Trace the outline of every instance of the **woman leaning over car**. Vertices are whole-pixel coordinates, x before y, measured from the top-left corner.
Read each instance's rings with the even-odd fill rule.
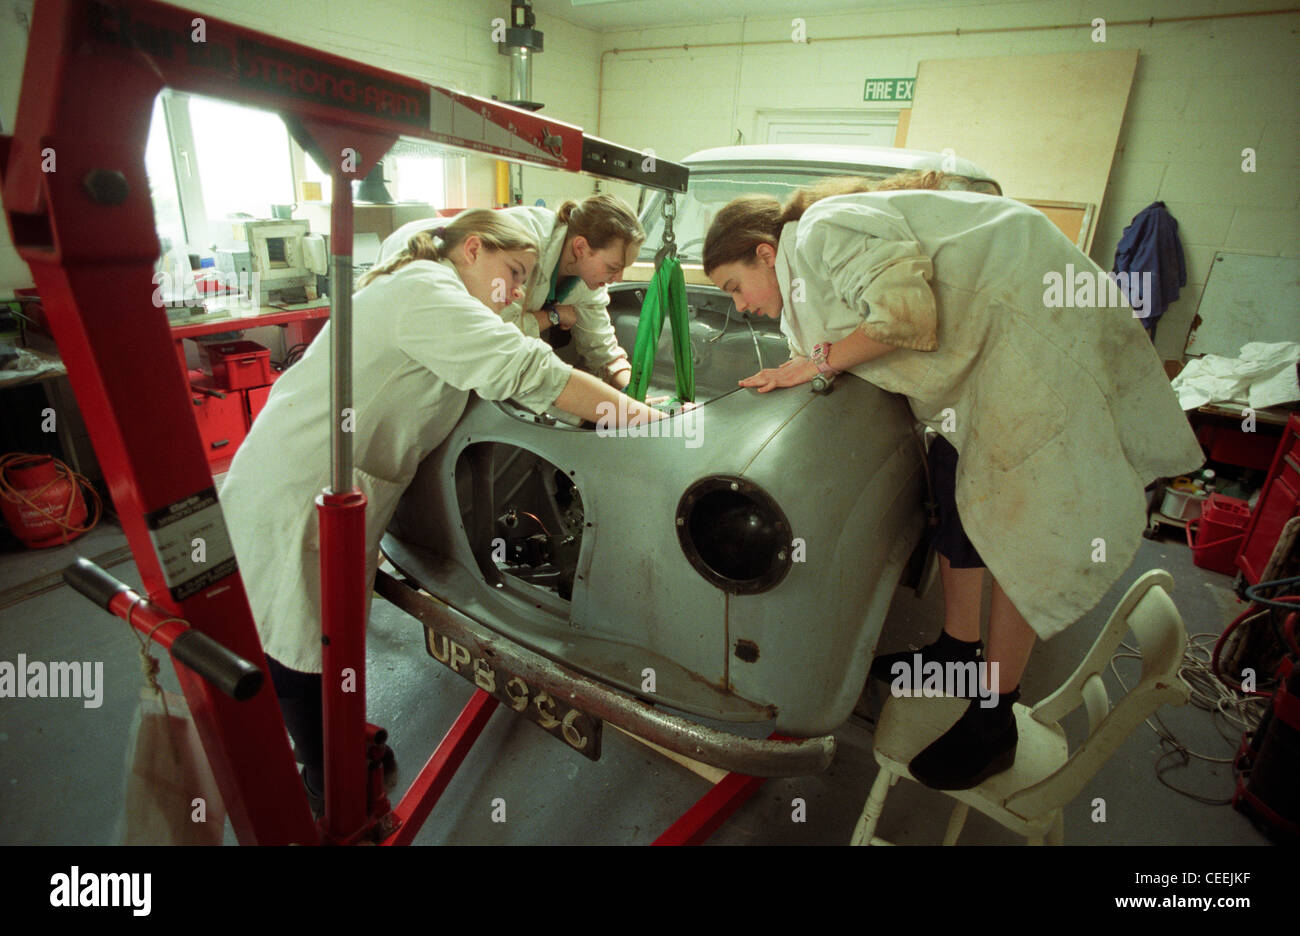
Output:
[[[441,443],[459,419],[472,392],[493,400],[511,398],[540,412],[551,405],[594,421],[599,403],[608,402],[633,421],[661,416],[559,360],[546,344],[500,319],[500,309],[520,297],[538,259],[536,240],[509,217],[490,210],[470,210],[442,227],[412,237],[398,255],[364,276],[354,297],[354,449],[356,485],[367,495],[366,535],[367,575],[373,579],[380,538],[421,461]],[[276,382],[265,407],[233,461],[221,493],[232,540],[289,730],[297,745],[309,794],[322,791],[321,683],[319,543],[313,498],[329,484],[329,324],[300,360]]]
[[[798,192],[783,206],[770,196],[746,196],[730,202],[715,217],[705,242],[704,267],[713,283],[732,295],[738,310],[781,318],[793,357],[740,382],[763,393],[843,371],[907,397],[916,419],[939,434],[928,456],[940,518],[933,544],[940,555],[945,607],[944,627],[937,641],[919,651],[925,664],[980,660],[980,601],[985,567],[993,574],[993,594],[984,679],[999,701],[991,708],[973,702],[956,724],[908,765],[916,779],[938,789],[967,789],[1013,764],[1017,739],[1013,704],[1036,636],[1051,637],[1091,610],[1130,564],[1145,524],[1144,487],[1150,480],[1191,470],[1204,460],[1155,354],[1127,303],[1108,308],[1050,308],[1044,276],[1073,269],[1104,275],[1042,213],[1010,199],[945,189],[962,181],[936,172],[912,172],[876,183],[840,178]],[[877,657],[871,672],[887,680],[913,663],[912,652]],[[844,426],[845,433],[867,433],[870,426]],[[826,440],[828,458],[841,441]]]
[[[615,196],[597,193],[580,202],[566,201],[555,212],[545,207],[513,206],[500,211],[525,228],[540,244],[539,259],[524,288],[524,298],[502,310],[503,318],[517,325],[527,336],[538,337],[554,326],[572,332],[579,364],[619,390],[627,387],[632,371],[627,352],[619,345],[608,311],[609,297],[605,286],[619,281],[625,268],[632,264],[646,236],[632,209]],[[424,219],[401,226],[381,247],[380,262],[396,254],[414,233],[436,227],[440,219]]]

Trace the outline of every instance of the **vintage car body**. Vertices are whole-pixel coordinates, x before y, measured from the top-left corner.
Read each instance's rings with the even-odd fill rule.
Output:
[[[845,374],[825,394],[803,386],[764,394],[737,387],[737,380],[789,357],[776,322],[739,315],[728,297],[711,285],[690,285],[688,297],[698,408],[655,425],[655,437],[620,434],[475,398],[443,445],[426,459],[400,504],[382,548],[402,573],[446,604],[506,639],[624,694],[699,717],[733,723],[762,723],[785,736],[825,735],[845,720],[860,694],[887,609],[905,567],[918,572],[925,482],[918,431],[905,400]],[[634,281],[612,286],[610,312],[623,347],[632,348],[644,288]],[[672,388],[672,351],[667,327],[660,341],[653,392]],[[799,175],[840,174],[850,167],[805,158]],[[678,237],[686,262],[698,245]],[[767,166],[762,152],[746,165]],[[738,173],[735,155],[722,171]],[[645,209],[648,229],[657,195]]]

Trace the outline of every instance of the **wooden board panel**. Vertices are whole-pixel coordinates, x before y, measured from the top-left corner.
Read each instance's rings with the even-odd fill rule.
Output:
[[[1007,196],[1091,204],[1100,210],[1137,61],[1137,50],[1126,50],[1005,57],[929,60],[920,62],[906,142],[908,148],[941,152],[949,148],[981,165],[998,180]],[[1086,251],[1091,245],[1092,232],[1088,232]]]
[[[1089,205],[1064,203],[1034,199],[1017,199],[1041,211],[1074,243],[1082,249],[1090,237],[1094,214]]]
[[[1215,256],[1197,311],[1198,321],[1189,338],[1186,353],[1196,355],[1210,353],[1236,358],[1243,344],[1250,342],[1300,342],[1300,258],[1283,258],[1219,252]]]

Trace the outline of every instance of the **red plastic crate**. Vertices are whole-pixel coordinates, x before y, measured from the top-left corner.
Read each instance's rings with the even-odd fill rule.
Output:
[[[1245,538],[1245,532],[1250,520],[1251,512],[1245,501],[1219,494],[1211,494],[1202,510],[1201,516],[1189,521],[1187,525],[1188,546],[1193,550],[1193,561],[1198,566],[1225,574],[1233,574],[1235,570],[1235,559]]]
[[[219,343],[199,343],[201,356],[218,387],[234,390],[269,385],[272,381],[269,349],[251,341],[234,341]]]

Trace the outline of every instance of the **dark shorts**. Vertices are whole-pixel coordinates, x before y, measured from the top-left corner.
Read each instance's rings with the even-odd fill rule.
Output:
[[[984,568],[985,564],[968,538],[960,520],[955,499],[956,471],[958,452],[941,434],[935,438],[929,449],[928,460],[935,500],[937,501],[939,522],[932,532],[932,544],[937,552],[949,559],[952,568]]]

